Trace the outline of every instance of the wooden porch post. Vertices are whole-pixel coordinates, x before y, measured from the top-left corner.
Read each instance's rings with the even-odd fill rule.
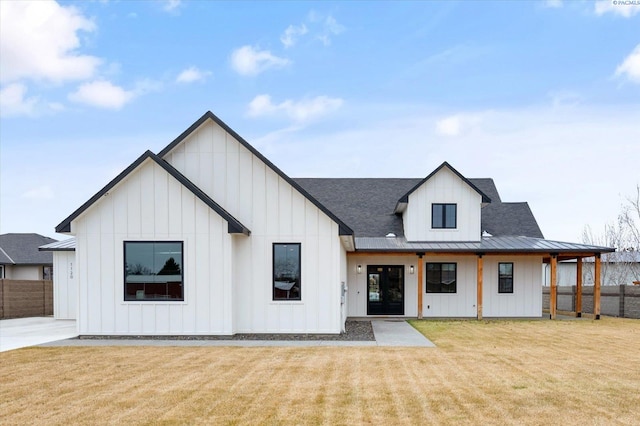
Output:
[[[557,296],[557,254],[551,254],[550,269],[550,319],[555,320],[556,318]]]
[[[600,319],[600,313],[601,305],[600,307],[601,285],[601,259],[600,254],[595,254],[594,275],[594,294],[593,299],[594,303],[594,307],[593,311],[595,319]]]
[[[482,321],[483,315],[483,255],[478,253],[477,258],[477,305],[476,303],[477,309],[477,319]]]
[[[576,270],[577,274],[576,281],[576,303],[575,305],[576,317],[581,317],[582,309],[582,266],[583,266],[581,257],[578,257],[576,261],[577,261],[577,266]]]
[[[417,284],[418,292],[418,319],[423,319],[423,295],[424,291],[423,286],[424,278],[423,280],[424,274],[424,264],[422,260],[423,256],[423,253],[417,253],[418,257],[418,266],[417,264],[418,271],[417,280],[418,280]]]

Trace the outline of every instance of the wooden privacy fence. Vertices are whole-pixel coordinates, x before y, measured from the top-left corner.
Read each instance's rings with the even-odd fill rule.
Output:
[[[640,318],[640,286],[622,285],[618,286],[601,286],[601,314],[611,316],[631,318]],[[576,286],[558,286],[557,299],[557,310],[575,312],[576,306]],[[594,286],[583,286],[582,295],[582,313],[593,313],[593,300]],[[550,294],[550,287],[543,287],[543,309],[549,309]]]
[[[2,279],[0,282],[0,319],[11,318],[17,318],[53,315],[53,285],[51,280],[16,280]]]

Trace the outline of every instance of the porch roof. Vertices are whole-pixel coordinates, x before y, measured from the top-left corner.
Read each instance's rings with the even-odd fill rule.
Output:
[[[576,256],[585,256],[614,251],[614,248],[556,241],[524,236],[495,236],[491,237],[482,237],[481,241],[457,242],[408,242],[405,237],[390,238],[386,237],[355,237],[356,251],[363,252],[409,252],[454,253],[530,253],[551,254],[555,253]]]
[[[68,238],[68,239],[40,246],[38,249],[40,251],[47,251],[51,252],[56,251],[75,251],[76,247],[76,238]]]

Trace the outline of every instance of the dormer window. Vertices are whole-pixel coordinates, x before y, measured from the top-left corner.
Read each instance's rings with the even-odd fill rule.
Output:
[[[457,204],[447,204],[434,203],[432,206],[432,229],[455,229],[457,226]]]

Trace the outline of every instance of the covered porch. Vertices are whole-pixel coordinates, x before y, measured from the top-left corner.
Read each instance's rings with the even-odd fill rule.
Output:
[[[550,319],[557,319],[557,265],[560,260],[577,259],[578,270],[576,286],[578,291],[575,316],[582,317],[582,258],[595,257],[594,318],[600,319],[600,257],[603,252],[613,252],[614,248],[560,242],[528,237],[484,237],[478,242],[409,242],[402,237],[385,238],[356,238],[356,251],[348,254],[349,282],[350,289],[358,294],[350,294],[348,316],[376,316],[381,315],[419,318],[428,317],[457,317],[482,319],[486,317],[542,317],[542,265],[548,262],[550,269]],[[397,301],[396,288],[400,288],[395,282],[402,273],[402,310],[393,310],[391,302],[383,303],[389,299]],[[441,273],[443,292],[433,291],[433,274]],[[445,289],[451,276],[455,283],[452,290]],[[379,297],[383,311],[377,311],[373,308]],[[453,272],[443,271],[449,267]]]

